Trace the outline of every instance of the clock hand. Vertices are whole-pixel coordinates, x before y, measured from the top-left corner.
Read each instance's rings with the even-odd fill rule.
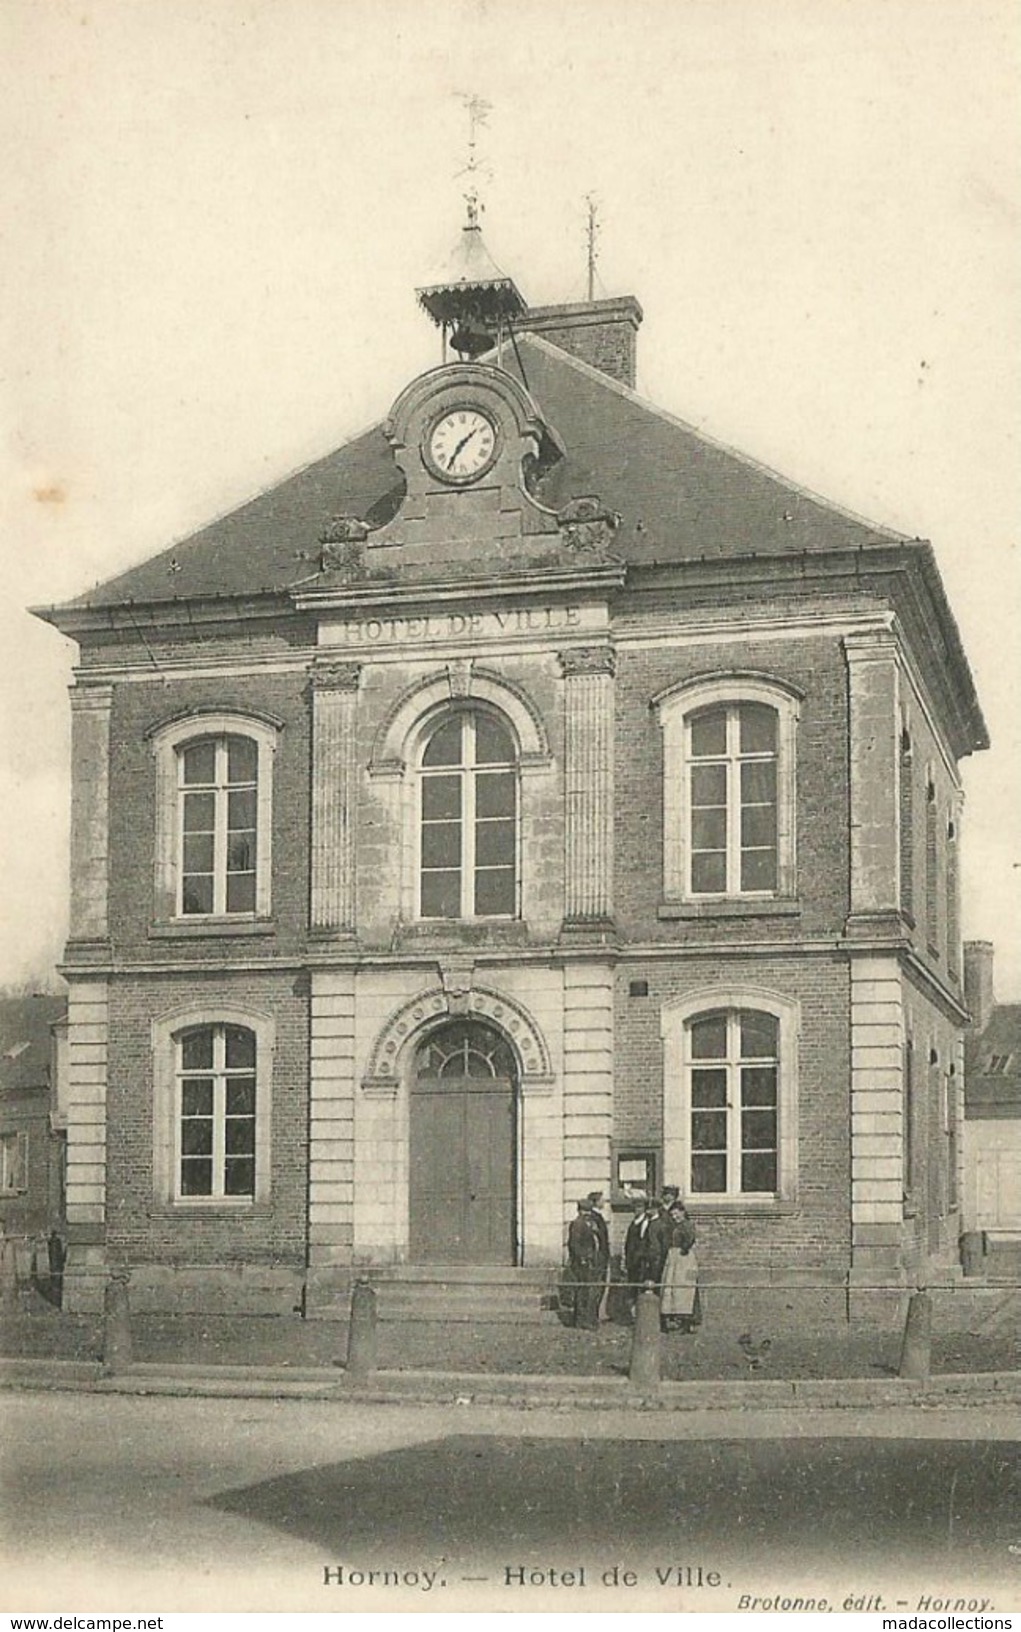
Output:
[[[448,471],[452,469],[454,464],[467,444],[478,432],[479,427],[476,426],[466,434],[456,446],[447,464],[446,468]]]

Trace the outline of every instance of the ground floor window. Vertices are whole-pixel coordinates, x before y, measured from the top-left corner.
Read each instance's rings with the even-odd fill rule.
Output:
[[[664,1174],[682,1186],[684,1192],[700,1202],[743,1205],[795,1198],[797,1174],[797,1005],[763,990],[717,988],[665,1004],[662,1016],[665,1071],[664,1094]]]
[[[749,1009],[696,1016],[687,1025],[691,1145],[689,1187],[692,1194],[771,1194],[776,1192],[778,1160],[778,1027],[776,1017]]]
[[[153,1024],[154,1200],[160,1205],[241,1207],[269,1200],[271,1101],[275,1029],[271,1017],[229,1005],[178,1009]]]
[[[256,1037],[250,1029],[234,1025],[209,1025],[191,1029],[179,1037],[179,1194],[183,1197],[253,1197],[255,1192],[256,1144]]]

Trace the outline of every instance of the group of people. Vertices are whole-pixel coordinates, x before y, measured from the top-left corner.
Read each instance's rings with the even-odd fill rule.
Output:
[[[659,1294],[660,1323],[663,1330],[692,1331],[701,1322],[694,1226],[676,1186],[665,1186],[659,1197],[632,1196],[633,1214],[623,1244],[623,1293],[628,1316],[633,1320],[637,1298],[642,1290],[650,1287]],[[573,1325],[583,1329],[597,1329],[610,1263],[610,1241],[603,1193],[593,1191],[577,1203],[577,1215],[568,1230],[566,1280],[573,1309]]]

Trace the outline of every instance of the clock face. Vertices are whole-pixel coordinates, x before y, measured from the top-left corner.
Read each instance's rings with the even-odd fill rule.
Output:
[[[428,462],[436,475],[449,482],[464,483],[475,479],[491,466],[497,454],[495,423],[484,413],[473,407],[457,407],[441,415],[429,432],[425,450]]]

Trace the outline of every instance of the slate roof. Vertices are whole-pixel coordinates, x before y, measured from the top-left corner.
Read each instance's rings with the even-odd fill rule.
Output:
[[[965,1049],[965,1095],[966,1115],[972,1117],[1008,1116],[1012,1118],[1021,1117],[1021,1004],[995,1004],[986,1025],[980,1034],[967,1035]]]
[[[64,997],[38,995],[25,998],[0,998],[0,1096],[9,1098],[29,1090],[48,1087],[50,1079],[51,1039],[50,1027],[65,1016],[67,1006]]]
[[[541,482],[535,496],[555,510],[573,497],[594,494],[623,517],[613,548],[632,564],[747,555],[780,556],[886,547],[906,542],[901,536],[852,516],[646,402],[636,393],[538,336],[523,334],[504,353],[504,366],[524,382],[567,450]],[[212,597],[283,593],[313,573],[320,529],[330,514],[354,515],[379,526],[394,514],[402,496],[402,481],[379,423],[158,555],[68,603],[74,609]]]

